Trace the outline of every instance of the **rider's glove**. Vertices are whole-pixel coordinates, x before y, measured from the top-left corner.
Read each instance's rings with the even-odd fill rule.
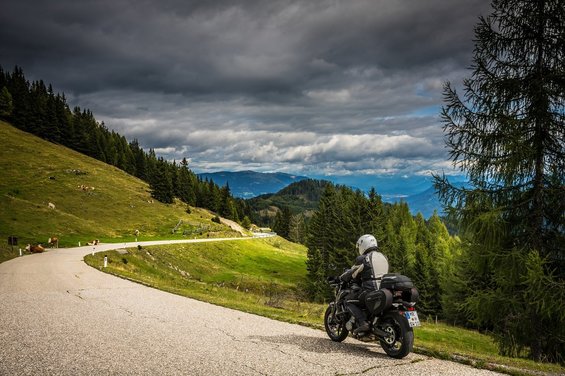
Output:
[[[340,281],[345,282],[349,282],[351,279],[352,275],[351,270],[348,270],[338,277]]]

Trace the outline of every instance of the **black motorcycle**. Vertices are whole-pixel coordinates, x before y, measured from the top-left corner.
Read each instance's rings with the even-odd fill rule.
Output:
[[[335,301],[331,302],[325,312],[324,321],[326,332],[332,341],[341,342],[352,332],[353,337],[363,341],[379,340],[384,351],[393,358],[403,358],[412,351],[414,338],[413,327],[420,325],[418,314],[414,307],[419,297],[419,293],[409,278],[399,274],[387,274],[382,277],[379,290],[370,291],[361,293],[357,300],[346,300],[355,289],[361,288],[352,281],[343,281],[338,277],[328,277],[328,282],[335,290]],[[357,323],[355,318],[347,308],[346,303],[356,304],[367,312],[367,317],[370,323],[370,330],[363,333],[356,333]]]

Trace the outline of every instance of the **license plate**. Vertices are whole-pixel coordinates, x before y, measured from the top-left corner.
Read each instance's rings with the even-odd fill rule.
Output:
[[[420,323],[417,312],[415,311],[407,311],[409,312],[405,312],[404,314],[408,321],[410,327],[413,327],[420,326]]]

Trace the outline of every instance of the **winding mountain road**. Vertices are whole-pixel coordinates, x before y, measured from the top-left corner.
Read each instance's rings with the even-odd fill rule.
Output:
[[[321,331],[277,321],[170,294],[109,275],[88,266],[83,262],[83,256],[93,251],[93,246],[53,250],[40,254],[22,257],[0,264],[0,375],[86,375],[109,374],[132,375],[359,375],[492,375],[496,373],[413,354],[400,361],[387,357],[377,344],[368,344],[348,339],[343,343],[334,343]],[[127,246],[162,244],[162,241],[125,244],[106,244],[95,247],[96,252]]]

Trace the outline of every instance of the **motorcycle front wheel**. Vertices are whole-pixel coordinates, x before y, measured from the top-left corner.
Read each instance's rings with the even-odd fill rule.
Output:
[[[399,359],[403,358],[409,354],[413,349],[414,335],[412,328],[410,327],[406,318],[397,312],[392,312],[385,315],[379,322],[379,327],[390,335],[386,338],[380,340],[381,348],[391,357]]]
[[[338,342],[342,342],[348,336],[349,332],[345,326],[345,322],[343,322],[336,317],[334,313],[335,306],[329,305],[325,312],[324,319],[324,323],[325,329],[329,337],[333,341]]]

